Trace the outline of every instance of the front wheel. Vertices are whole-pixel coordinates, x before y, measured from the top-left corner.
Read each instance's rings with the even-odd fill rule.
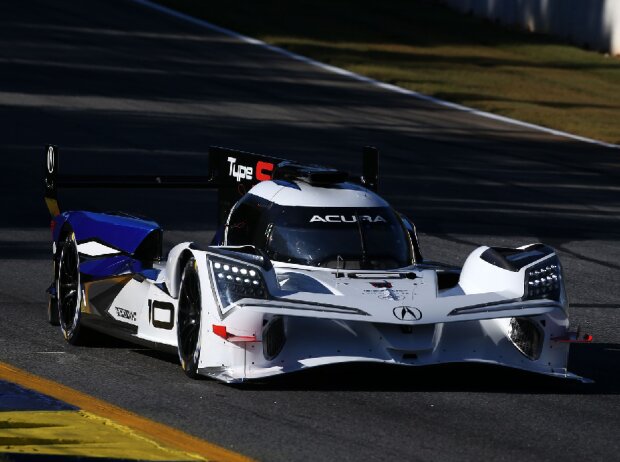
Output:
[[[80,283],[79,260],[77,247],[73,232],[62,243],[61,249],[58,261],[58,275],[56,280],[57,306],[61,330],[67,342],[74,345],[79,344],[83,342],[84,333],[81,324],[81,288]]]
[[[200,353],[201,321],[201,300],[200,281],[198,273],[196,260],[192,257],[186,264],[184,269],[179,292],[179,300],[177,322],[177,330],[178,352],[181,365],[186,375],[191,378],[196,378]]]
[[[54,326],[59,326],[60,324],[58,308],[57,300],[55,297],[49,296],[48,299],[47,314],[47,318],[49,323]]]

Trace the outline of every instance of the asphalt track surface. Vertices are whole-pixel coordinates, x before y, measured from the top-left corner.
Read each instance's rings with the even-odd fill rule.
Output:
[[[0,130],[2,218],[0,222],[0,359],[257,459],[275,461],[322,460],[618,460],[620,445],[620,152],[481,118],[393,93],[339,76],[157,13],[127,1],[38,1],[0,2]],[[479,243],[510,245],[541,241],[557,247],[565,267],[573,324],[594,335],[595,343],[572,347],[569,369],[597,381],[588,385],[482,366],[406,369],[363,366],[321,369],[240,387],[205,380],[191,381],[183,375],[175,357],[103,338],[92,347],[76,348],[65,344],[58,330],[45,322],[45,291],[51,276],[48,217],[42,197],[43,144],[51,142],[62,146],[62,172],[195,174],[205,170],[207,146],[214,144],[329,164],[354,171],[359,168],[361,146],[372,143],[382,149],[381,191],[394,206],[415,219],[425,257],[459,264]],[[76,191],[61,196],[61,207],[135,211],[158,220],[167,231],[166,246],[185,238],[205,242],[213,231],[215,198],[208,192],[134,191]]]

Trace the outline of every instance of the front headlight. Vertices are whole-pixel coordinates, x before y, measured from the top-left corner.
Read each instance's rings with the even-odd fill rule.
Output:
[[[242,298],[267,299],[269,295],[263,276],[259,267],[239,261],[209,256],[208,261],[211,276],[216,292],[216,298],[222,311],[223,311]]]
[[[541,298],[559,301],[561,292],[562,274],[560,263],[558,258],[554,256],[526,269],[525,278],[525,299],[539,299]]]

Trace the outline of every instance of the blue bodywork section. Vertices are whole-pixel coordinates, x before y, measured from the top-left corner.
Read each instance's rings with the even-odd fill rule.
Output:
[[[80,211],[65,212],[55,218],[55,223],[53,235],[54,241],[58,243],[63,226],[68,223],[75,234],[75,238],[78,243],[91,240],[96,240],[118,250],[121,254],[101,258],[89,259],[83,259],[80,263],[80,272],[96,278],[101,278],[126,273],[140,273],[150,268],[150,262],[145,262],[147,266],[138,259],[133,258],[133,254],[147,236],[152,232],[161,229],[156,222],[131,217],[109,214]]]
[[[159,225],[155,222],[130,217],[101,213],[79,211],[77,212],[66,212],[67,217],[66,221],[70,223],[75,233],[77,242],[93,239],[98,239],[113,247],[128,253],[133,253],[147,235],[152,231],[159,228]]]
[[[152,268],[148,269],[147,269],[140,271],[140,275],[141,274],[148,279],[155,281],[157,278],[160,272],[160,270]]]
[[[127,273],[139,273],[145,270],[143,263],[127,255],[119,255],[110,257],[93,260],[80,261],[80,272],[86,274],[96,277],[103,277]]]

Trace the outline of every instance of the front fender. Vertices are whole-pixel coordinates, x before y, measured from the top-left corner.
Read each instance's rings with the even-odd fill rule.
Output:
[[[178,298],[178,295],[183,268],[187,259],[192,253],[191,247],[193,243],[191,242],[185,242],[177,245],[172,248],[169,253],[166,265],[165,283],[170,295],[174,298]]]

